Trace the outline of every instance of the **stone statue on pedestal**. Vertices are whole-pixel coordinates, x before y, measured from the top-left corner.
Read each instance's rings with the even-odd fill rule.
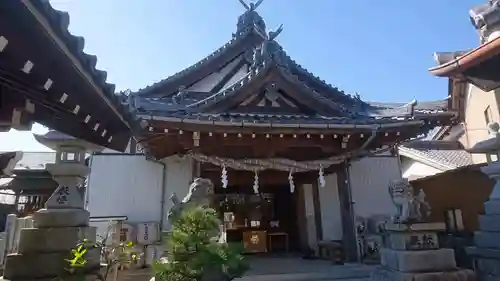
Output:
[[[431,209],[430,205],[425,200],[425,194],[423,190],[419,190],[417,196],[414,189],[407,179],[398,179],[390,182],[388,190],[392,200],[397,209],[397,214],[394,218],[394,222],[402,223],[409,222],[421,222],[430,215]]]
[[[172,194],[171,199],[174,205],[169,211],[167,216],[170,224],[172,224],[181,212],[189,205],[194,206],[200,206],[209,207],[210,202],[214,193],[214,187],[212,182],[208,179],[196,178],[193,182],[189,187],[188,193],[180,203],[176,194]]]
[[[447,248],[441,248],[439,244],[438,233],[447,230],[444,222],[429,222],[426,218],[430,215],[431,207],[425,200],[425,193],[421,189],[417,194],[407,179],[393,180],[389,185],[389,193],[398,210],[395,220],[385,225],[385,236],[382,248],[380,250],[380,266],[375,269],[371,276],[372,281],[444,280],[475,281],[475,276],[472,270],[457,268],[454,250]]]

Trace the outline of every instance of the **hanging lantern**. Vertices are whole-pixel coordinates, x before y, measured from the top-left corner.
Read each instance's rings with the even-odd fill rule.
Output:
[[[223,188],[227,188],[228,183],[227,174],[226,166],[224,164],[223,167],[221,176],[221,180],[222,186]]]
[[[318,181],[320,186],[323,187],[325,186],[326,182],[324,176],[324,172],[322,164],[320,167]]]
[[[254,171],[254,180],[253,189],[255,194],[259,194],[259,179],[258,172],[256,171]]]
[[[288,179],[289,183],[290,191],[292,193],[294,193],[295,187],[293,176],[293,174],[292,169],[289,173]]]

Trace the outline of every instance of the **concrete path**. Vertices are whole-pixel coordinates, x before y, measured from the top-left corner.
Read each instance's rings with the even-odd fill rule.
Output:
[[[336,265],[329,261],[315,260],[309,260],[293,257],[288,258],[286,257],[273,258],[263,257],[249,257],[248,260],[250,264],[251,268],[243,278],[236,279],[240,281],[321,281],[338,280],[361,281],[368,281],[374,266],[355,264]]]

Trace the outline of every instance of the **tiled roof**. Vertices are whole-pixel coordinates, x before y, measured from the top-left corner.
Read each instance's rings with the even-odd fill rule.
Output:
[[[443,100],[427,102],[393,103],[369,102],[362,101],[358,96],[349,95],[322,80],[297,63],[289,56],[277,41],[269,41],[266,50],[269,54],[261,61],[255,61],[257,56],[245,58],[251,66],[245,75],[231,85],[213,92],[190,91],[185,89],[190,84],[184,85],[182,91],[172,92],[166,91],[176,84],[177,78],[182,77],[192,70],[208,64],[214,59],[230,49],[236,42],[241,42],[247,35],[257,32],[253,26],[244,32],[234,37],[229,45],[220,49],[200,62],[160,82],[130,95],[128,101],[130,110],[143,118],[154,117],[159,119],[175,118],[185,120],[246,122],[247,123],[302,123],[367,124],[371,123],[376,124],[391,122],[391,118],[398,121],[407,120],[426,119],[428,115],[446,116],[451,120],[455,114],[446,111],[447,107],[447,101]],[[311,107],[317,113],[310,116],[292,116],[288,114],[251,114],[236,112],[229,113],[220,109],[224,103],[243,92],[247,91],[248,87],[254,87],[260,83],[264,83],[268,72],[276,71],[283,79],[299,89],[306,99],[316,106]],[[251,51],[255,48],[254,43],[245,43],[238,46],[239,54]],[[155,88],[155,95],[144,94]],[[192,81],[198,81],[201,77],[196,78]],[[163,93],[160,87],[165,87]]]
[[[55,163],[56,157],[56,152],[24,152],[22,157],[13,170],[45,170],[45,165],[48,164]]]
[[[411,158],[415,160],[429,165],[442,170],[456,169],[456,168],[473,164],[471,154],[464,150],[463,146],[457,141],[437,141],[415,140],[399,146],[399,153],[403,156]]]
[[[0,152],[0,177],[7,175],[11,173],[14,166],[19,160],[22,156],[22,152]]]
[[[70,33],[68,29],[70,21],[70,18],[68,13],[54,9],[48,0],[39,0],[35,1],[30,1],[47,20],[52,29],[63,41],[73,56],[77,59],[84,69],[91,77],[93,81],[103,92],[106,97],[109,98],[113,105],[123,117],[133,118],[122,104],[123,97],[119,95],[115,94],[115,85],[107,83],[107,73],[108,72],[96,69],[97,57],[84,52],[85,42],[84,38],[79,36],[75,36]]]

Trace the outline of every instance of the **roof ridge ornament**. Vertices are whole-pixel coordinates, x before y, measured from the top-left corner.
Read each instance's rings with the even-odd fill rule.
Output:
[[[488,3],[478,5],[469,10],[469,15],[470,19],[473,25],[480,35],[481,45],[496,38],[500,36],[500,0],[489,0]]]
[[[272,47],[272,43],[277,44],[274,40],[283,30],[283,23],[274,31],[270,30],[267,35],[265,32],[261,32],[257,27],[255,32],[264,39],[261,44],[261,45],[254,48],[253,63],[250,69],[254,69],[260,65],[268,59],[272,57],[273,53],[278,50]]]
[[[250,3],[249,5],[245,0],[238,0],[243,6],[247,11],[254,11],[261,5],[264,0],[259,0],[255,3],[251,2]]]
[[[246,10],[243,14],[239,16],[238,21],[237,28],[237,32],[232,36],[240,36],[250,29],[256,27],[261,31],[266,32],[266,26],[264,21],[260,15],[255,10],[262,4],[264,0],[259,0],[255,3],[251,2],[248,5],[248,2],[244,0],[238,0],[241,4]]]

